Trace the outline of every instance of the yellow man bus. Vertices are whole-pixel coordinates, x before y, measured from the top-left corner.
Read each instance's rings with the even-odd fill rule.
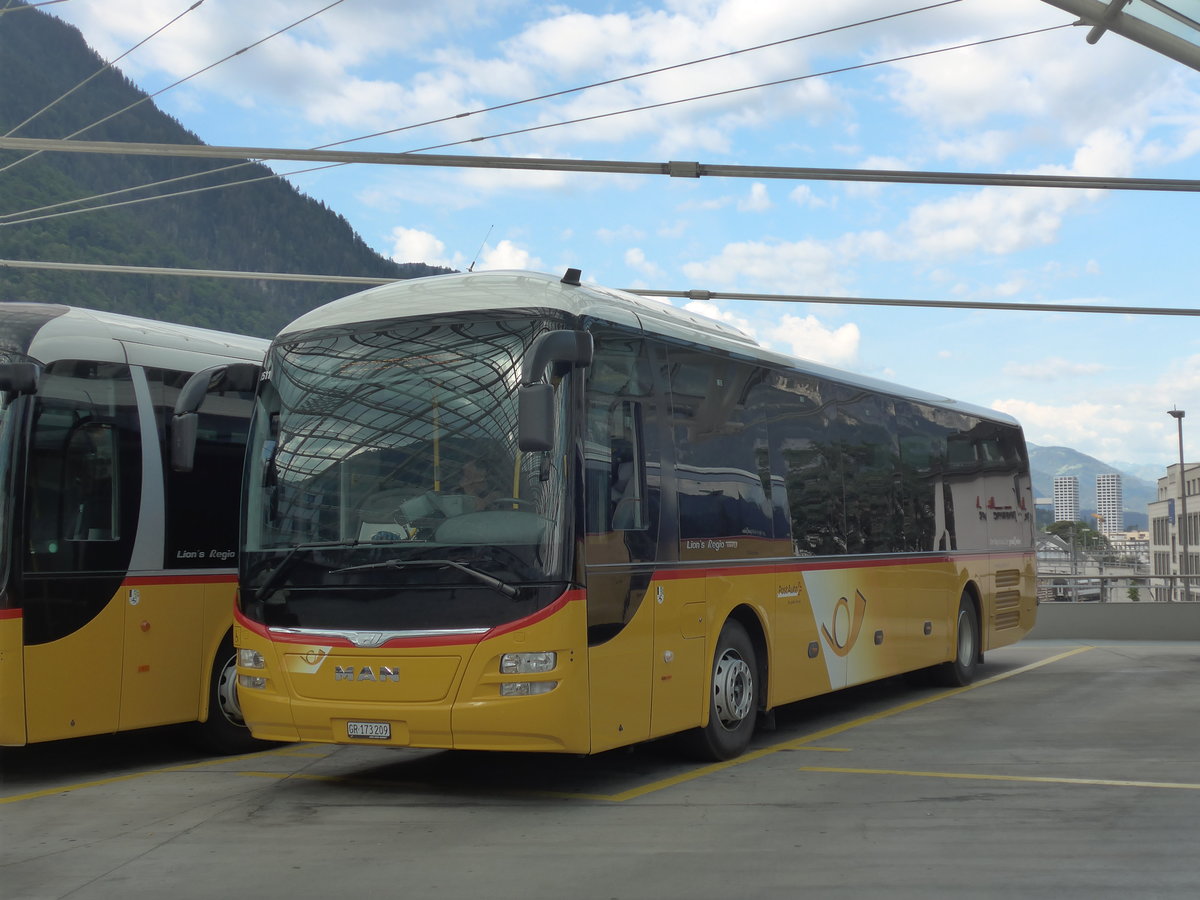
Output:
[[[580,282],[577,269],[562,278],[522,272],[473,273],[404,281],[344,298],[301,317],[277,337],[268,353],[249,439],[239,597],[235,620],[239,692],[246,721],[258,738],[416,747],[592,753],[672,734],[705,758],[730,758],[745,750],[757,721],[782,704],[902,672],[931,668],[953,684],[968,682],[986,650],[1015,641],[1032,627],[1036,613],[1032,499],[1026,449],[1020,427],[1007,416],[769,352],[734,329],[661,303]]]
[[[255,383],[268,342],[252,338],[52,304],[0,303],[0,745],[8,746],[193,721],[199,740],[215,751],[237,751],[254,745],[236,707],[231,630],[236,578],[237,512],[244,448]],[[191,472],[174,472],[166,463],[175,404],[194,373],[219,365],[243,373],[240,385],[225,376],[203,377],[192,390],[194,406],[204,405],[191,421],[195,464]]]

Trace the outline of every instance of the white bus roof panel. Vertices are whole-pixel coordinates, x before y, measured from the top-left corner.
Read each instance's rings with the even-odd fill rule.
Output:
[[[765,348],[744,333],[724,323],[655,300],[593,284],[567,285],[557,276],[540,273],[507,270],[432,276],[389,283],[333,301],[296,319],[281,331],[278,341],[327,328],[340,328],[362,323],[381,323],[468,311],[553,309],[571,314],[640,328],[647,333],[667,336],[706,345],[785,368],[795,369],[868,390],[1016,425],[1014,418],[993,410],[778,353]]]

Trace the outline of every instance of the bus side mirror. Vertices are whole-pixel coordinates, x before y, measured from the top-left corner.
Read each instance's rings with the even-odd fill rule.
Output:
[[[521,382],[518,392],[518,447],[525,452],[547,451],[553,449],[554,417],[554,388],[543,380],[546,367],[551,364],[566,366],[570,368],[583,368],[592,364],[594,345],[591,333],[584,331],[559,330],[542,334],[534,342],[524,360]]]
[[[179,393],[174,409],[171,424],[171,464],[174,471],[184,473],[193,471],[199,421],[198,411],[208,393],[216,391],[253,391],[262,367],[249,363],[234,363],[214,366],[200,371],[191,376]]]
[[[553,401],[553,386],[543,383],[529,385],[522,385],[518,392],[518,407],[519,449],[525,452],[548,451],[553,448],[554,416]]]
[[[9,400],[21,395],[31,395],[36,393],[39,381],[39,368],[33,363],[8,363],[0,365],[0,392],[4,393]]]

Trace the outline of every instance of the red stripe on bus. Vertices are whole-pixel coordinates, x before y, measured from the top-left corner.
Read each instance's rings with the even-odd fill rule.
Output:
[[[0,609],[0,619],[14,619],[23,617],[23,609]]]
[[[828,559],[811,562],[775,562],[767,564],[749,564],[737,566],[682,568],[661,569],[654,572],[652,581],[681,580],[702,578],[791,573],[845,569],[874,568],[936,564],[940,565],[976,561],[994,561],[996,557],[1009,556],[1020,559],[1033,559],[1033,551],[1000,551],[995,553],[944,554],[914,557],[848,560]]]
[[[185,575],[172,575],[166,574],[127,576],[122,584],[132,586],[141,586],[171,584],[194,584],[223,583],[234,584],[238,581],[236,573],[225,573],[221,574]]]
[[[573,602],[581,602],[585,595],[584,590],[574,589],[566,592],[546,607],[522,619],[496,626],[484,633],[458,636],[436,635],[393,639],[373,649],[392,649],[431,646],[445,646],[467,644],[476,644],[488,639],[532,626],[556,614]],[[295,634],[279,633],[260,623],[249,620],[239,608],[234,610],[235,623],[246,628],[255,634],[274,643],[283,643],[309,645],[319,644],[327,646],[353,648],[357,646],[349,640],[332,634]]]

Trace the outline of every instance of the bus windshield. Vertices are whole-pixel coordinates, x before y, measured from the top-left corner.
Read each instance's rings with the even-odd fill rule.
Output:
[[[524,353],[534,337],[555,324],[542,317],[493,315],[478,319],[449,316],[320,333],[276,344],[271,353],[252,428],[247,464],[242,595],[244,609],[260,602],[264,619],[303,626],[412,628],[494,624],[528,613],[528,593],[516,589],[564,579],[564,488],[560,465],[551,454],[518,451],[516,390]],[[439,612],[430,612],[429,592],[446,591]]]

